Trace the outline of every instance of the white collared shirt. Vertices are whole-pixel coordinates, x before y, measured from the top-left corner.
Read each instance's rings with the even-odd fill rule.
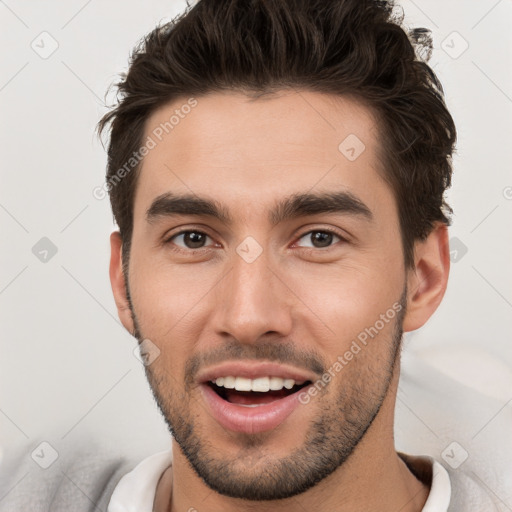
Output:
[[[172,450],[167,450],[150,456],[141,462],[120,480],[113,493],[108,508],[108,512],[153,512],[153,506],[158,482],[163,473],[172,464]],[[442,465],[429,457],[432,462],[433,475],[431,487],[428,498],[421,512],[447,512],[451,497],[451,487],[449,475]]]

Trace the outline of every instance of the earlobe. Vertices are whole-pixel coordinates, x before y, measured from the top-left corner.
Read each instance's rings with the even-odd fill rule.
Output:
[[[426,240],[417,242],[415,246],[415,269],[409,270],[407,279],[408,289],[407,308],[403,324],[404,332],[416,330],[425,324],[439,306],[446,291],[450,267],[450,259],[448,235],[448,227],[442,223],[438,223]]]
[[[131,335],[134,331],[134,324],[128,299],[126,295],[126,289],[123,271],[122,244],[120,233],[117,231],[111,234],[110,238],[111,254],[109,272],[112,289],[119,317],[123,325]]]

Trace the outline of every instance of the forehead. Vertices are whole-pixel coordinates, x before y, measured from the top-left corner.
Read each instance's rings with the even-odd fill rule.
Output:
[[[158,109],[146,122],[144,140],[153,139],[154,146],[143,159],[135,199],[135,219],[141,217],[154,199],[166,192],[184,193],[210,197],[239,209],[261,208],[275,203],[276,199],[289,194],[309,192],[315,189],[330,190],[334,188],[346,190],[361,198],[367,204],[374,204],[391,196],[387,184],[381,179],[378,169],[378,129],[376,121],[369,109],[353,99],[305,91],[286,91],[274,96],[252,99],[241,93],[229,92],[215,93],[191,99],[184,97]]]

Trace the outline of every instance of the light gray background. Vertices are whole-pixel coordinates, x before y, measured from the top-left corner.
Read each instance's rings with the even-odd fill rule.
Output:
[[[137,344],[120,326],[108,279],[109,235],[113,227],[108,199],[95,200],[92,189],[103,184],[106,156],[93,131],[104,110],[103,100],[106,89],[118,72],[126,69],[129,52],[139,38],[159,22],[168,20],[184,8],[185,2],[162,1],[76,0],[65,2],[27,2],[0,0],[0,56],[1,160],[0,217],[2,240],[0,279],[1,352],[0,361],[0,445],[6,455],[22,443],[34,447],[44,439],[59,451],[91,435],[119,448],[128,447],[134,454],[146,454],[168,447],[169,437],[146,384],[142,365],[132,353]],[[507,409],[512,398],[512,351],[511,347],[512,277],[511,263],[512,163],[512,2],[508,0],[453,1],[402,1],[408,26],[423,26],[433,30],[435,48],[431,63],[444,85],[448,105],[457,123],[459,138],[453,185],[447,197],[455,212],[451,235],[467,247],[467,253],[453,262],[448,289],[441,307],[425,327],[407,336],[406,350],[415,353],[451,377],[493,397]],[[40,262],[31,249],[42,237],[48,237],[59,250],[48,262]],[[60,46],[47,60],[40,57],[30,44],[41,50],[50,48],[51,40],[39,34],[46,30]],[[470,45],[457,59],[450,56],[461,51],[463,39]]]

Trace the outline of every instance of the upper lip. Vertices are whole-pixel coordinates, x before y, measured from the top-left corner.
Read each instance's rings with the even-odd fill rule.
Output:
[[[243,377],[253,379],[260,377],[279,377],[285,379],[292,379],[297,382],[308,381],[313,381],[318,377],[314,374],[291,366],[278,364],[270,362],[261,362],[257,363],[240,361],[236,362],[231,361],[219,364],[205,369],[199,372],[196,379],[200,383],[205,383],[209,381],[213,381],[220,377],[232,376],[237,377]]]

